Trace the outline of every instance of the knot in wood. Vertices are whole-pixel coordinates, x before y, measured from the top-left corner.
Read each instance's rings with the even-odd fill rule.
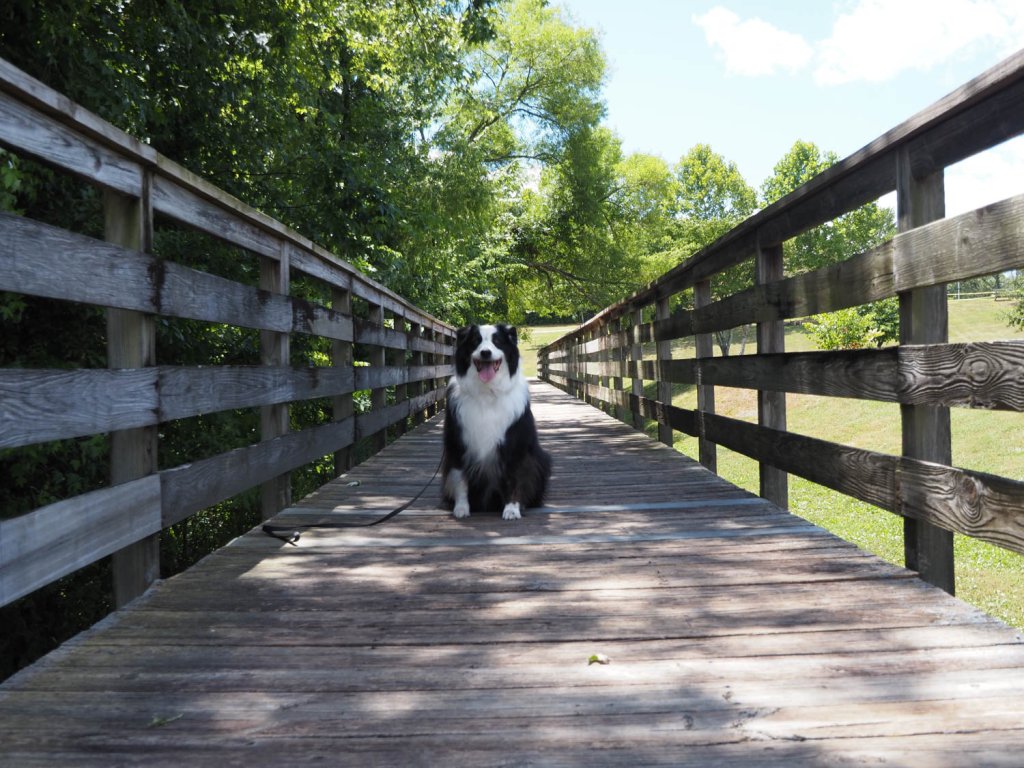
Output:
[[[957,502],[958,510],[964,522],[971,526],[979,525],[983,522],[982,507],[981,501],[982,497],[978,482],[973,477],[965,476],[960,481],[957,490]]]

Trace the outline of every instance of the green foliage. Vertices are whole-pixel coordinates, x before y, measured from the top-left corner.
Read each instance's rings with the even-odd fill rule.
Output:
[[[681,158],[674,171],[678,184],[677,212],[684,218],[704,222],[738,222],[749,216],[755,210],[756,198],[754,190],[745,182],[736,165],[715,152],[706,144],[697,144]]]
[[[1011,307],[1005,314],[1005,320],[1009,326],[1018,330],[1024,330],[1024,290],[1017,293],[1016,297]]]
[[[895,297],[882,300],[858,308],[858,312],[871,318],[872,324],[879,333],[875,340],[877,346],[898,342],[900,329],[899,308],[899,300]]]
[[[798,274],[842,261],[890,239],[896,232],[892,210],[869,203],[832,221],[812,229],[785,243],[784,252],[787,274]],[[834,152],[822,153],[814,143],[797,141],[788,153],[774,167],[772,176],[763,183],[761,193],[765,204],[772,204],[836,163],[839,159]]]
[[[18,158],[0,147],[0,211],[20,212],[16,206],[16,193],[22,188],[22,173],[19,167]]]
[[[891,298],[865,305],[816,316],[802,325],[819,349],[857,349],[897,342],[899,338],[899,303],[897,298]]]
[[[872,317],[862,314],[855,308],[849,308],[816,316],[812,321],[804,323],[804,327],[820,349],[828,350],[865,348],[875,344],[882,334],[874,325]]]

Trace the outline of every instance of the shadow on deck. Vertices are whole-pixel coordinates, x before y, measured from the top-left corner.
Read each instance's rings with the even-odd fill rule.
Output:
[[[556,459],[548,507],[511,524],[492,514],[457,522],[436,507],[440,492],[428,490],[412,509],[378,529],[306,532],[297,548],[252,532],[144,596],[0,687],[0,737],[4,765],[239,765],[580,765],[1019,765],[1024,742],[1024,644],[1019,634],[941,591],[720,479],[689,459],[544,384],[534,384],[534,406],[544,442]],[[343,514],[380,514],[417,493],[438,464],[440,419],[409,434],[366,463],[281,514],[279,521],[312,522]],[[610,657],[609,664],[587,664],[594,653]]]

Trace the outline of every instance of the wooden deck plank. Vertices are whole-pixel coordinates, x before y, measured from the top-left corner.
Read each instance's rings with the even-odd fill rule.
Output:
[[[884,562],[706,472],[694,462],[544,385],[534,385],[535,414],[556,463],[547,506],[511,523],[490,512],[457,522],[438,507],[438,480],[410,510],[382,527],[306,531],[295,548],[253,531],[173,578],[0,686],[0,748],[4,764],[22,766],[299,765],[698,765],[702,766],[912,764],[1018,765],[1024,739],[1024,641],[1018,632]],[[281,523],[366,520],[406,501],[430,479],[439,459],[440,423],[435,419],[278,516]],[[598,652],[612,659],[607,665],[587,663]]]

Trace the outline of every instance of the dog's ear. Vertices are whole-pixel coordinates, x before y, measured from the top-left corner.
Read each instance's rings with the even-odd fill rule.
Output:
[[[517,330],[515,327],[507,325],[502,325],[501,327],[514,345],[518,346],[518,341]]]
[[[472,325],[460,327],[457,331],[456,345],[461,345],[468,337],[472,330]]]

